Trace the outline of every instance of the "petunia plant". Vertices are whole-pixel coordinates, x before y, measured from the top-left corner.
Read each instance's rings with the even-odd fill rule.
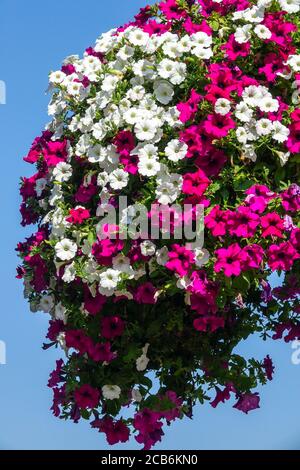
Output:
[[[58,361],[48,383],[54,394],[52,410],[55,416],[77,422],[81,419],[89,420],[92,427],[105,434],[109,444],[127,442],[131,435],[148,450],[162,439],[164,425],[186,416],[191,418],[194,406],[209,400],[213,407],[234,397],[234,408],[246,413],[259,407],[260,399],[255,387],[273,379],[274,367],[270,356],[247,360],[236,352],[237,345],[251,335],[288,341],[300,338],[300,186],[300,13],[300,0],[167,0],[140,10],[132,22],[102,35],[82,55],[67,57],[60,70],[51,72],[49,78],[52,95],[49,107],[51,121],[41,135],[36,138],[25,160],[37,168],[34,176],[21,179],[22,225],[35,224],[38,230],[17,247],[22,263],[17,270],[32,310],[51,314],[45,348],[61,346],[65,357]],[[202,234],[195,244],[180,227],[185,225]],[[280,287],[273,288],[269,278],[277,275]]]

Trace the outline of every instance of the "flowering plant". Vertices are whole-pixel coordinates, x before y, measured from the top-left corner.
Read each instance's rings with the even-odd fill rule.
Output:
[[[235,396],[234,408],[246,413],[259,407],[260,399],[255,387],[272,379],[274,368],[270,357],[246,360],[235,352],[236,345],[253,333],[287,342],[300,337],[300,233],[299,212],[300,114],[299,99],[300,59],[300,0],[167,0],[143,8],[131,23],[102,35],[82,56],[69,56],[61,69],[50,74],[50,89],[54,92],[48,109],[52,120],[40,137],[36,138],[24,161],[36,165],[37,173],[21,181],[22,225],[38,224],[38,231],[17,247],[23,264],[18,268],[18,277],[23,279],[32,311],[43,311],[51,315],[45,348],[60,345],[66,354],[66,360],[59,360],[48,382],[54,394],[53,415],[76,422],[83,418],[105,435],[109,444],[128,441],[131,433],[147,450],[163,438],[163,424],[186,416],[191,417],[194,404],[208,400],[213,407]],[[198,225],[199,206],[202,210],[204,242],[194,244],[177,230],[183,224]],[[282,287],[272,288],[268,279],[273,272],[279,273]],[[159,236],[147,232],[149,220]],[[137,217],[142,207],[147,211],[144,219]],[[116,220],[106,219],[111,212],[117,216]],[[121,197],[126,198],[127,206],[123,207]]]

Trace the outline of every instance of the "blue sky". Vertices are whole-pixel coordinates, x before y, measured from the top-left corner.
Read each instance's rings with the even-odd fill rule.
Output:
[[[41,347],[47,327],[47,317],[42,314],[32,314],[22,296],[22,285],[14,278],[17,261],[14,251],[16,243],[30,233],[19,227],[18,200],[18,176],[30,174],[31,168],[22,161],[32,141],[40,132],[48,120],[46,112],[49,98],[45,94],[49,69],[56,70],[65,56],[75,53],[81,54],[86,47],[92,44],[99,34],[130,19],[139,7],[147,3],[143,0],[111,0],[107,2],[96,0],[81,2],[74,0],[53,0],[49,3],[33,0],[0,0],[0,80],[5,80],[7,87],[7,105],[0,105],[0,151],[2,167],[0,188],[1,212],[1,247],[0,280],[1,292],[0,339],[7,343],[7,365],[0,365],[0,449],[107,449],[104,437],[91,429],[86,422],[76,425],[56,419],[50,413],[51,392],[46,386],[49,373],[53,368],[58,352],[53,350],[42,352]],[[165,438],[158,449],[300,449],[300,366],[292,365],[291,360],[292,349],[290,345],[278,342],[263,343],[252,337],[238,349],[246,355],[262,358],[269,353],[273,358],[276,368],[275,380],[263,388],[261,395],[261,409],[253,412],[247,416],[232,408],[232,403],[221,405],[214,411],[208,404],[197,409],[194,420],[180,422],[167,429]],[[122,449],[138,448],[133,440],[129,445],[116,447]]]

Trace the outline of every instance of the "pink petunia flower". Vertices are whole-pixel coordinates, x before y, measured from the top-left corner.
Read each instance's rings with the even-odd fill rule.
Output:
[[[259,215],[254,212],[248,207],[241,206],[234,212],[229,213],[228,220],[227,225],[228,223],[229,232],[231,235],[235,235],[239,237],[246,238],[250,238],[254,236],[260,221]]]
[[[232,275],[239,276],[243,270],[243,266],[248,257],[247,253],[243,250],[241,248],[236,242],[227,248],[222,248],[218,249],[215,253],[217,259],[215,263],[214,269],[217,273],[223,270],[226,277],[231,277]]]
[[[227,211],[223,211],[221,210],[219,205],[216,205],[205,218],[205,225],[211,232],[211,233],[214,237],[223,236],[226,234],[227,229],[228,213]]]
[[[251,244],[253,245],[248,245],[242,250],[247,254],[247,258],[245,261],[244,265],[244,269],[257,269],[261,268],[262,263],[264,255],[264,251],[262,247],[256,244]]]
[[[272,271],[281,270],[285,271],[289,271],[292,267],[295,260],[300,258],[300,254],[298,253],[290,242],[284,242],[279,245],[271,245],[267,253],[268,260],[268,264]]]
[[[263,230],[261,236],[264,238],[272,236],[273,237],[283,238],[283,234],[282,233],[284,229],[284,221],[277,213],[273,212],[271,212],[266,215],[261,217],[261,226]]]
[[[296,184],[292,184],[287,190],[280,194],[282,201],[282,205],[286,211],[292,212],[296,212],[300,210],[300,187]]]

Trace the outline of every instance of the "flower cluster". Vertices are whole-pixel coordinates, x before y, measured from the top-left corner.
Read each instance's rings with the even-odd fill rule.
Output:
[[[33,312],[41,311],[51,315],[45,348],[59,345],[66,352],[66,361],[59,360],[47,383],[54,393],[52,411],[56,417],[90,420],[92,427],[105,434],[109,444],[125,443],[134,432],[136,441],[149,449],[162,439],[164,423],[192,415],[193,406],[208,399],[213,407],[235,397],[234,408],[246,413],[259,407],[260,399],[254,387],[272,380],[274,369],[271,357],[246,360],[236,352],[236,345],[253,333],[288,341],[300,337],[300,189],[298,185],[300,172],[300,0],[167,0],[143,8],[130,23],[101,35],[82,57],[69,56],[58,71],[51,72],[49,78],[52,96],[48,111],[52,119],[40,137],[35,139],[25,161],[36,166],[36,174],[20,181],[22,225],[37,224],[37,232],[16,247],[22,261],[16,275],[24,280],[25,292]],[[204,246],[195,246],[177,231],[181,223],[196,223],[199,205],[203,210]],[[146,208],[146,219],[155,219],[159,237],[145,236],[145,225],[129,240],[123,234],[138,218],[139,206]],[[268,279],[273,272],[281,274],[282,286],[272,289]],[[106,221],[112,207],[119,220]],[[124,209],[120,198],[125,196],[129,205]],[[167,221],[170,227],[168,235],[164,227]]]

